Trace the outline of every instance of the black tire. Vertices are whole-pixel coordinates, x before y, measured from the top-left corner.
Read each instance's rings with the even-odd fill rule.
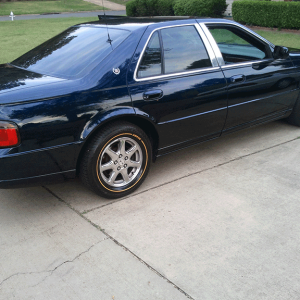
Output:
[[[296,103],[295,104],[293,110],[291,114],[287,119],[288,123],[289,123],[296,126],[300,127],[300,96],[299,96]]]
[[[148,137],[142,129],[130,123],[121,121],[109,124],[94,136],[87,146],[83,155],[80,165],[80,171],[79,175],[84,185],[102,197],[113,199],[123,197],[131,193],[139,187],[147,176],[150,167],[152,155],[152,148]]]

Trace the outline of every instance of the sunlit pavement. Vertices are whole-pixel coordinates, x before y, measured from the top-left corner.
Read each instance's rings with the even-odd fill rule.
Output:
[[[0,299],[144,299],[256,299],[299,299],[300,289],[300,249],[299,245],[300,227],[299,217],[300,211],[300,129],[280,121],[230,135],[180,151],[158,159],[145,182],[133,195],[116,201],[102,199],[84,188],[78,180],[49,186],[12,190],[0,190]]]

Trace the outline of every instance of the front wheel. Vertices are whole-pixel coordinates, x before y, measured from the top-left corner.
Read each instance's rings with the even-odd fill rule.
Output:
[[[300,127],[300,96],[299,96],[297,101],[290,116],[287,119],[288,123],[289,123],[296,126]]]
[[[109,125],[99,132],[88,145],[83,156],[80,167],[80,176],[83,183],[98,194],[107,198],[115,198],[124,197],[139,187],[145,178],[149,170],[152,154],[151,144],[147,135],[139,127],[127,122],[118,122]]]

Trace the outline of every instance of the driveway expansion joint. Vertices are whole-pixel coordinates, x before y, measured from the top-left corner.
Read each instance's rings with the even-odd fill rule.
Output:
[[[170,284],[180,292],[185,295],[188,299],[195,300],[194,298],[193,298],[178,286],[173,282],[166,277],[155,269],[150,265],[133,252],[115,239],[111,236],[103,229],[102,231],[103,233],[104,234],[117,245],[121,247],[124,250],[128,252],[132,255],[140,262],[146,266],[146,267],[152,271],[157,275],[163,279],[168,283]]]
[[[62,202],[68,207],[89,223],[94,227],[103,233],[107,238],[103,239],[106,240],[110,239],[109,240],[113,241],[116,245],[120,247],[124,250],[128,252],[132,255],[140,262],[153,272],[170,284],[179,291],[183,294],[189,299],[192,300],[196,300],[193,298],[174,283],[162,274],[156,270],[146,262],[133,252],[125,246],[119,242],[102,229],[96,224],[90,220],[77,210],[64,200],[57,195],[47,187],[43,186],[44,189],[46,190],[57,199],[61,202]],[[46,271],[46,272],[50,272],[52,273],[47,276],[39,283],[37,285],[39,284],[52,274],[57,268],[66,263],[70,261],[66,261],[54,269],[50,271]],[[73,261],[81,255],[87,252],[93,247],[96,245],[96,244],[92,246],[91,246],[88,250],[75,257],[71,262]]]
[[[63,262],[54,268],[50,270],[41,271],[35,272],[19,272],[11,275],[6,278],[0,282],[0,289],[2,285],[2,284],[12,278],[17,276],[24,275],[30,275],[37,274],[50,273],[41,281],[35,285],[30,287],[34,287],[38,285],[44,281],[50,276],[59,268],[63,265],[67,263],[71,263],[78,259],[79,258],[84,254],[89,252],[92,248],[96,246],[100,243],[104,241],[110,239],[107,237],[90,246],[87,250],[83,251],[76,256],[71,260],[67,260]]]

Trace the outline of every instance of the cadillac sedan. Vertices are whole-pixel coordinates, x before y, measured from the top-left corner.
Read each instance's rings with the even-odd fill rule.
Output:
[[[235,22],[221,19],[175,18],[148,18],[107,17],[98,21],[74,26],[70,28],[8,64],[0,64],[0,188],[9,188],[39,184],[79,177],[85,185],[103,197],[112,198],[123,197],[139,187],[147,175],[151,164],[159,156],[248,127],[283,118],[294,125],[300,126],[300,102],[299,97],[300,51],[290,51],[284,47],[274,45],[254,32]]]

